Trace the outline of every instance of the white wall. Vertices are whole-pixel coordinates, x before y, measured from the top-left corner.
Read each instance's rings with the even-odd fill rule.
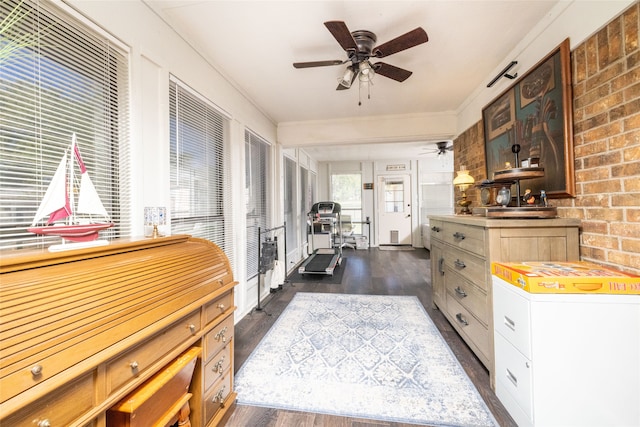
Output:
[[[245,271],[246,243],[244,192],[244,130],[246,126],[274,145],[276,140],[276,126],[266,117],[181,38],[179,37],[141,1],[126,1],[98,0],[94,1],[68,0],[66,4],[58,3],[66,10],[74,10],[106,31],[130,49],[131,105],[131,161],[134,166],[131,183],[132,195],[131,218],[138,219],[132,226],[135,235],[143,235],[143,206],[170,206],[169,149],[169,118],[168,103],[169,75],[172,74],[219,107],[231,117],[230,135],[232,170],[238,171],[232,183],[234,226],[235,258],[234,277],[240,282],[236,289],[237,320],[252,308],[258,297],[249,292]],[[281,208],[273,211],[281,214]]]

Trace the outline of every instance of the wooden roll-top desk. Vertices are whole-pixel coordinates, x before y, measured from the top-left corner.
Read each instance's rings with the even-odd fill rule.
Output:
[[[151,239],[132,239],[112,241],[107,246],[53,253],[46,251],[4,252],[0,257],[0,426],[114,426],[122,417],[109,416],[114,411],[127,406],[128,400],[157,383],[167,383],[157,379],[188,358],[192,374],[183,385],[176,402],[168,402],[167,411],[174,405],[181,413],[154,414],[172,423],[187,416],[192,427],[217,425],[230,414],[236,396],[233,390],[234,279],[229,261],[220,248],[211,242],[182,235]],[[143,425],[155,425],[159,420],[144,420],[141,411],[137,419]]]

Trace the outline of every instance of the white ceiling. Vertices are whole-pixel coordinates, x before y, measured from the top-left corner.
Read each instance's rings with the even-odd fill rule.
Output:
[[[459,0],[385,1],[291,0],[287,1],[201,0],[144,0],[153,9],[239,90],[275,123],[423,113],[455,112],[477,87],[488,84],[487,78],[516,45],[560,0]],[[349,90],[336,91],[338,77],[343,73],[346,65],[299,69],[292,67],[293,62],[346,59],[346,54],[322,23],[332,20],[344,21],[351,31],[363,29],[375,32],[379,45],[418,27],[422,27],[430,37],[428,42],[384,58],[384,62],[412,71],[413,75],[401,83],[379,75],[375,77],[370,100],[366,96],[366,89],[360,94],[356,84]],[[344,147],[349,153],[306,148],[320,160],[327,160],[337,155],[342,159],[353,157],[363,160],[373,156],[366,146]],[[384,146],[376,146],[376,156],[398,156],[400,151],[392,145],[390,150],[383,150]],[[413,155],[426,144],[422,142],[402,144],[411,150],[404,155]],[[358,106],[359,94],[363,104]]]

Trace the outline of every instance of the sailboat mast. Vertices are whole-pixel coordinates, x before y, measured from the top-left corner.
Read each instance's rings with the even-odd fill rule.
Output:
[[[69,173],[68,188],[68,194],[70,206],[71,214],[68,218],[68,224],[71,225],[75,222],[75,214],[76,210],[75,205],[75,195],[73,190],[74,182],[74,162],[76,146],[76,134],[72,133],[72,139],[71,150],[69,158],[69,165],[68,169]]]

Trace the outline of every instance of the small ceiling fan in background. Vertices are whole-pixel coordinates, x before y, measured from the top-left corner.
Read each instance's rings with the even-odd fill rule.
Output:
[[[450,141],[440,141],[436,143],[434,148],[433,146],[427,147],[423,147],[423,154],[437,154],[438,158],[440,158],[446,155],[446,153],[453,150],[453,143]]]
[[[370,63],[370,58],[383,58],[418,45],[428,41],[428,37],[425,31],[420,27],[375,47],[378,38],[373,32],[365,30],[359,30],[351,32],[343,21],[328,21],[323,23],[347,54],[347,60],[331,60],[307,62],[297,62],[292,65],[296,68],[307,68],[348,64],[336,90],[349,89],[357,77],[363,83],[371,84],[371,80],[376,73],[399,82],[403,82],[411,76],[412,72],[383,62]]]

